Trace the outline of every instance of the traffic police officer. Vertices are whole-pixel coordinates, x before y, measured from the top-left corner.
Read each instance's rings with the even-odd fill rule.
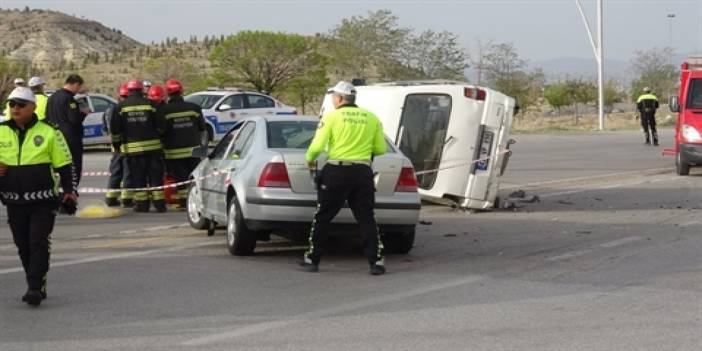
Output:
[[[644,94],[638,97],[637,102],[637,109],[641,119],[641,123],[645,137],[645,144],[650,146],[651,142],[649,134],[649,126],[651,131],[651,135],[653,139],[653,145],[658,147],[658,138],[656,126],[655,114],[659,104],[657,96],[651,93],[651,89],[646,86],[643,90]]]
[[[134,204],[131,191],[123,189],[120,193],[119,189],[122,188],[128,175],[128,168],[126,160],[120,150],[112,147],[112,156],[109,167],[110,175],[108,179],[108,187],[109,191],[106,194],[105,203],[109,206],[119,206],[120,204],[124,207],[133,207]],[[110,130],[110,122],[114,113],[116,106],[111,106],[103,113],[103,132],[111,135],[111,139],[113,144],[120,141]],[[118,90],[118,102],[122,101],[128,97],[129,91],[126,83],[121,85]]]
[[[46,108],[48,100],[48,96],[44,92],[45,81],[40,77],[36,76],[29,79],[28,85],[31,91],[35,94],[36,104],[35,114],[38,116],[39,120],[45,119],[46,115]]]
[[[111,130],[115,138],[113,144],[114,149],[119,150],[126,156],[129,172],[126,184],[127,189],[163,186],[164,169],[163,164],[163,153],[161,139],[163,129],[158,123],[157,110],[150,101],[143,96],[143,83],[139,80],[131,80],[126,84],[129,91],[128,97],[117,105],[111,121]],[[134,191],[135,212],[149,212],[149,193],[154,206],[158,212],[165,212],[166,208],[163,189],[155,189],[150,192],[142,190]]]
[[[315,161],[321,152],[326,149],[328,154],[328,161],[316,178],[318,190],[318,202],[309,240],[309,248],[300,264],[305,271],[318,272],[318,267],[331,222],[347,200],[360,229],[364,244],[364,252],[370,265],[370,273],[376,275],[385,274],[383,249],[374,215],[375,194],[372,165],[372,158],[386,153],[386,146],[381,122],[374,114],[355,105],[356,92],[354,86],[347,82],[341,81],[331,89],[335,110],[322,117],[315,135],[306,153],[306,160],[311,168],[316,168]]]
[[[199,157],[193,157],[193,150],[202,146],[203,136],[206,130],[201,108],[199,105],[184,101],[182,96],[183,87],[180,81],[172,79],[166,82],[166,91],[169,97],[168,103],[164,105],[160,115],[163,119],[164,131],[163,140],[167,171],[174,177],[176,182],[182,182],[187,180],[200,161]],[[187,186],[181,185],[175,195],[180,208],[186,208],[187,202]]]
[[[36,106],[35,97],[29,89],[21,87],[14,90],[9,96],[11,111],[11,119],[0,124],[0,198],[7,207],[8,221],[25,272],[28,289],[22,300],[30,305],[37,306],[46,298],[46,277],[49,267],[50,245],[50,235],[53,229],[59,197],[54,176],[55,171],[60,175],[60,182],[63,189],[62,202],[75,213],[76,193],[76,177],[73,169],[70,151],[62,133],[53,126],[40,120],[33,111]]]

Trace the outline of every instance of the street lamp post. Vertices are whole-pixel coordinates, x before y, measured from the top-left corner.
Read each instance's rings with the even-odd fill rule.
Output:
[[[673,46],[672,41],[673,43],[672,25],[673,19],[677,16],[673,13],[669,13],[671,14],[667,14],[667,16],[669,24],[669,47],[672,48]]]
[[[603,0],[597,0],[597,42],[595,40],[580,0],[574,0],[577,6],[584,24],[597,62],[598,70],[598,115],[599,123],[598,130],[603,131],[605,127],[604,114],[604,61],[603,38]]]

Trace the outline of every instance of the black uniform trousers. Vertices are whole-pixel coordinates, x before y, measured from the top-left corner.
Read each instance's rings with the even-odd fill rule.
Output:
[[[656,124],[655,115],[642,113],[640,117],[641,117],[641,124],[644,132],[645,140],[647,143],[651,141],[651,137],[653,138],[653,142],[657,144],[658,142],[658,138]],[[650,129],[650,137],[649,134],[649,127]]]
[[[72,158],[73,163],[76,174],[76,185],[79,184],[82,176],[83,160],[83,144],[82,140],[68,140],[68,144]]]
[[[192,171],[196,168],[200,161],[200,158],[188,157],[187,158],[175,159],[166,159],[166,170],[175,180],[175,182],[182,182],[188,180]],[[176,198],[180,200],[187,200],[187,193],[188,185],[182,185],[177,188]]]
[[[39,290],[46,294],[46,275],[49,269],[50,245],[50,235],[53,230],[56,215],[57,203],[44,202],[31,204],[7,204],[8,221],[25,273],[29,289],[34,290]]]
[[[164,171],[163,157],[161,152],[152,152],[138,155],[126,155],[129,172],[126,184],[126,188],[135,188],[158,187],[163,185]],[[134,200],[137,202],[148,202],[149,198],[149,192],[145,191],[134,191]],[[151,199],[155,202],[164,200],[163,190],[151,190]]]
[[[326,164],[317,178],[318,194],[318,201],[317,208],[312,225],[309,241],[310,248],[305,255],[314,264],[319,264],[330,227],[330,223],[342,208],[347,201],[359,226],[363,241],[364,253],[368,260],[369,264],[382,263],[383,259],[383,249],[374,215],[375,197],[375,189],[373,179],[373,173],[371,167],[362,164],[346,165],[336,165]]]

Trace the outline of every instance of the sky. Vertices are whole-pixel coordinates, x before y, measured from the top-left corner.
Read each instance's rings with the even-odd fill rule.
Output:
[[[193,0],[189,1],[179,0],[51,0],[0,0],[0,8],[38,8],[51,9],[98,21],[109,27],[120,29],[126,34],[142,43],[159,42],[168,37],[188,38],[192,35],[232,34],[245,29],[277,31],[305,34],[326,33],[343,19],[381,9],[389,9],[399,18],[398,24],[418,30],[450,31],[458,35],[461,44],[470,52],[477,52],[477,41],[512,42],[521,57],[533,62],[568,57],[593,58],[593,52],[575,0],[380,0],[376,1],[320,0]],[[679,53],[699,52],[702,47],[702,0],[602,0],[604,9],[604,53],[606,58],[629,61],[637,50],[655,47],[671,46]],[[589,18],[592,30],[596,30],[596,0],[580,0]]]

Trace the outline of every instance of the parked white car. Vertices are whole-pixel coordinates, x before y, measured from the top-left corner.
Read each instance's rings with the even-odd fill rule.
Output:
[[[319,119],[315,116],[269,116],[243,117],[221,140],[211,153],[199,165],[191,175],[197,181],[190,189],[188,197],[188,219],[193,228],[214,230],[214,224],[227,225],[227,244],[232,255],[248,255],[254,251],[257,240],[266,239],[271,231],[301,239],[307,237],[316,206],[316,189],[311,172],[305,160],[305,152],[316,132]],[[388,153],[373,159],[376,187],[376,198],[375,215],[387,251],[393,253],[406,253],[412,249],[421,205],[415,174],[409,159],[388,143]],[[346,205],[332,222],[338,226],[355,228],[356,222],[350,209]],[[318,168],[323,168],[325,156],[321,156]],[[207,176],[219,172],[216,176]]]
[[[238,120],[247,116],[256,115],[294,115],[298,113],[294,107],[288,106],[277,100],[267,95],[256,92],[232,88],[233,89],[209,89],[205,91],[193,93],[185,97],[185,100],[200,105],[208,127],[208,135],[211,140],[218,140],[234,126]]]
[[[90,113],[86,117],[83,124],[84,135],[83,140],[84,145],[108,144],[111,142],[109,136],[103,130],[103,114],[109,107],[117,104],[116,100],[106,95],[89,93],[91,94],[77,94],[75,98],[81,109],[89,109]]]

